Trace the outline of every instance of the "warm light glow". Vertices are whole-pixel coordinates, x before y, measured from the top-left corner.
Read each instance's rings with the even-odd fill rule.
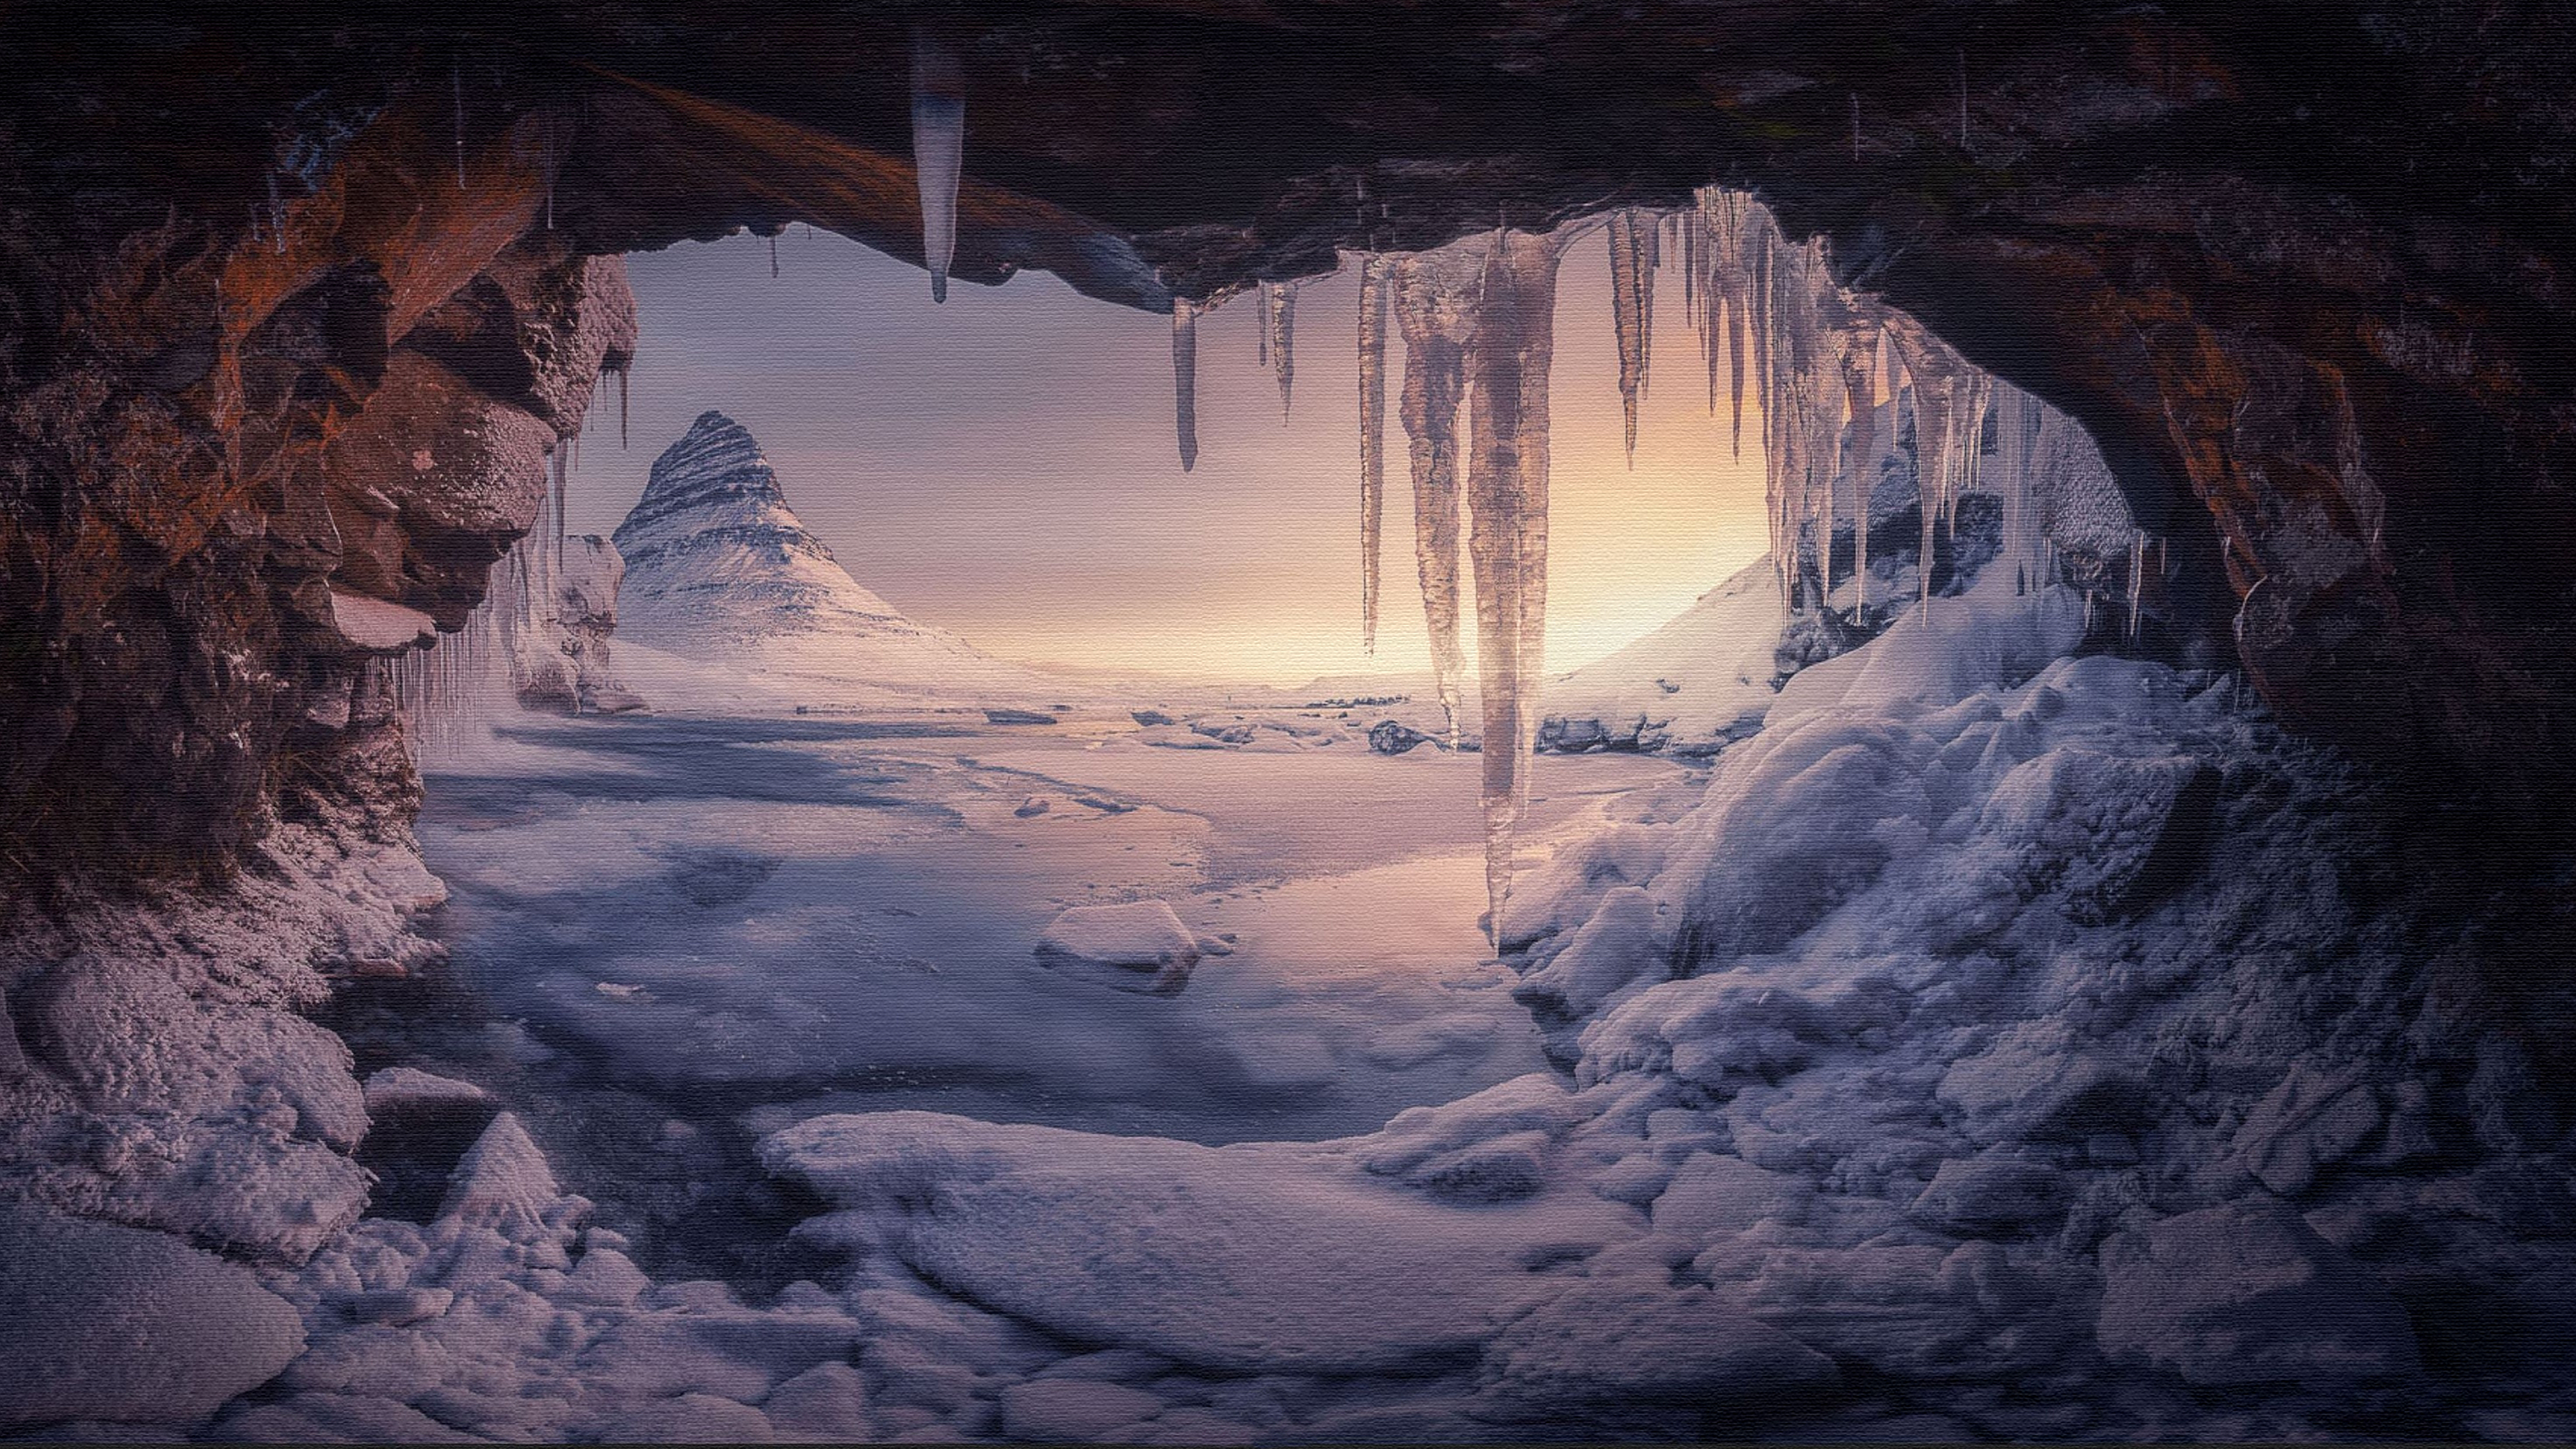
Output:
[[[703,408],[723,408],[760,437],[800,515],[862,583],[910,613],[1006,658],[1287,684],[1331,674],[1428,671],[1429,657],[1415,581],[1407,458],[1392,395],[1401,383],[1402,345],[1390,341],[1385,596],[1377,656],[1360,652],[1355,270],[1305,286],[1297,310],[1295,410],[1283,426],[1272,376],[1257,364],[1252,298],[1239,299],[1199,322],[1200,462],[1182,474],[1172,440],[1168,319],[1084,299],[1042,273],[993,289],[960,285],[935,308],[917,270],[825,233],[781,237],[782,277],[770,279],[767,241],[746,236],[631,259],[645,335],[633,379],[632,449],[616,449],[614,408],[595,409],[570,514],[576,531],[608,533],[641,492],[649,463]],[[1758,417],[1746,417],[1747,456],[1730,459],[1723,391],[1715,418],[1675,267],[1659,277],[1654,359],[1634,472],[1624,462],[1606,243],[1598,233],[1577,240],[1563,263],[1552,383],[1550,671],[1572,669],[1652,630],[1765,549]]]

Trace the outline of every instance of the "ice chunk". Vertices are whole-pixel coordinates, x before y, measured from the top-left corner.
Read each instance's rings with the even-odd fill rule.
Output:
[[[1944,1161],[1932,1181],[1910,1206],[1909,1215],[1936,1226],[1970,1234],[2042,1227],[2064,1213],[2067,1196],[2065,1174],[2046,1164],[1997,1153],[1974,1158]]]
[[[962,68],[955,50],[928,27],[917,28],[913,38],[911,101],[914,159],[922,223],[924,260],[930,272],[933,300],[944,303],[956,241],[956,204],[962,169],[965,110]]]
[[[1112,1383],[1071,1379],[1043,1379],[1012,1386],[1001,1395],[1003,1436],[1013,1441],[1092,1441],[1126,1439],[1120,1432],[1156,1415],[1164,1405],[1153,1395]]]
[[[867,1398],[862,1374],[846,1362],[833,1361],[819,1364],[779,1385],[759,1406],[772,1427],[793,1438],[816,1437],[829,1440],[862,1441],[877,1437],[867,1414]]]
[[[433,1074],[416,1068],[396,1066],[380,1069],[367,1078],[363,1089],[367,1116],[379,1123],[397,1118],[418,1115],[440,1115],[478,1110],[490,1102],[490,1094],[475,1084]]]
[[[23,1205],[0,1207],[0,1365],[0,1426],[23,1426],[71,1419],[184,1423],[201,1419],[226,1400],[271,1378],[304,1347],[305,1334],[295,1307],[262,1287],[250,1272],[167,1235],[67,1217]]]
[[[1409,1370],[1428,1357],[1469,1352],[1551,1292],[1524,1264],[1535,1251],[1633,1233],[1631,1210],[1581,1194],[1460,1209],[1358,1174],[1328,1150],[1280,1143],[1214,1147],[901,1112],[815,1118],[762,1141],[762,1161],[845,1206],[876,1215],[893,1250],[919,1273],[977,1302],[1086,1344],[1147,1350],[1186,1365],[1248,1373],[1353,1373]]]
[[[2328,1071],[2312,1063],[2303,1063],[2249,1111],[2233,1139],[2231,1162],[2278,1194],[2293,1197],[2307,1190],[2321,1170],[2349,1156],[2381,1125],[2384,1113],[2379,1093],[2355,1071]]]
[[[1505,1399],[1534,1405],[1668,1403],[1702,1404],[1801,1393],[1829,1387],[1841,1379],[1833,1361],[1785,1333],[1755,1320],[1705,1288],[1629,1277],[1583,1282],[1504,1331],[1485,1350],[1481,1374],[1488,1388]]]
[[[1164,900],[1072,907],[1057,916],[1042,935],[1035,951],[1041,960],[1060,969],[1074,969],[1126,990],[1166,992],[1179,989],[1201,956],[1196,939]]]
[[[2298,1214],[2272,1201],[2245,1201],[2185,1214],[2106,1240],[2099,1254],[2105,1289],[2097,1328],[2101,1349],[2113,1358],[2138,1357],[2174,1369],[2191,1385],[2214,1386],[2290,1381],[2327,1384],[2409,1373],[2419,1364],[2415,1336],[2404,1310],[2373,1274],[2317,1235]]]
[[[450,1174],[450,1187],[438,1211],[438,1218],[499,1227],[536,1224],[561,1194],[548,1163],[514,1113],[504,1111],[496,1116]]]

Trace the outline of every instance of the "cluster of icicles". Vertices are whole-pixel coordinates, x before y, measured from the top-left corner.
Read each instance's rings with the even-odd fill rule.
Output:
[[[1410,454],[1417,569],[1439,698],[1454,746],[1462,713],[1460,524],[1474,583],[1489,930],[1499,936],[1520,828],[1527,814],[1545,660],[1549,384],[1558,260],[1568,247],[1606,231],[1628,451],[1633,466],[1640,403],[1649,385],[1656,277],[1668,248],[1678,248],[1684,305],[1700,346],[1711,413],[1725,400],[1739,457],[1751,387],[1783,614],[1833,612],[1860,634],[1901,604],[1868,598],[1871,497],[1890,468],[1916,475],[1922,507],[1921,608],[1930,610],[1935,542],[1953,526],[1962,493],[1994,493],[2003,506],[2000,566],[2027,592],[2058,576],[2041,481],[2079,452],[2097,470],[2100,457],[2073,421],[1968,363],[1909,316],[1832,281],[1821,241],[1791,242],[1750,195],[1708,187],[1680,212],[1625,210],[1539,236],[1506,228],[1428,252],[1358,258],[1363,645],[1373,651],[1380,610],[1389,325],[1405,346],[1398,415]],[[1175,303],[1172,342],[1179,455],[1185,470],[1196,462],[1196,322],[1241,290]],[[1259,346],[1287,405],[1293,376],[1294,281],[1257,283]],[[1837,608],[1834,544],[1838,526],[1849,530],[1848,602]],[[2132,543],[2128,627],[2135,632],[2144,535]],[[1911,458],[1900,440],[1899,419],[1911,421]]]
[[[491,572],[486,595],[456,634],[442,637],[434,648],[409,651],[380,666],[390,671],[395,706],[402,715],[415,760],[452,758],[489,722],[517,709],[518,663],[526,647],[553,648],[554,640],[545,632],[559,606],[567,549],[566,509],[569,471],[578,455],[577,438],[556,443],[548,454],[548,480],[529,530]]]

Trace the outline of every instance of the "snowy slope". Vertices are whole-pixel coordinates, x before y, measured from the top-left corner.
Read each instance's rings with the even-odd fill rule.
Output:
[[[774,470],[747,429],[719,412],[709,411],[654,462],[644,495],[613,535],[628,568],[618,598],[620,637],[686,660],[896,694],[956,694],[981,698],[1060,699],[1077,690],[1065,681],[986,655],[952,633],[916,622],[856,582],[791,510]]]
[[[1665,625],[1622,649],[1553,682],[1544,695],[1540,748],[1576,751],[1601,746],[1706,754],[1757,727],[1773,699],[1782,624],[1777,581],[1768,555],[1715,588]]]

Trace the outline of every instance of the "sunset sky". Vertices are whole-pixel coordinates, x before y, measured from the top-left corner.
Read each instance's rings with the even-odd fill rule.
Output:
[[[1241,298],[1200,322],[1198,467],[1184,475],[1175,454],[1168,319],[1082,298],[1047,274],[1028,274],[999,289],[960,285],[937,307],[921,271],[829,234],[793,228],[777,242],[783,276],[771,279],[768,241],[746,235],[629,258],[643,334],[631,388],[630,447],[619,450],[614,396],[593,409],[569,510],[574,531],[608,534],[641,493],[651,460],[708,407],[728,412],[759,437],[796,510],[864,587],[998,655],[1026,660],[1295,683],[1323,674],[1429,667],[1412,554],[1408,464],[1392,398],[1401,381],[1401,342],[1390,341],[1385,605],[1376,660],[1360,652],[1355,274],[1307,283],[1298,298],[1294,410],[1283,426],[1274,379],[1256,360],[1254,298]],[[1653,378],[1634,473],[1624,467],[1605,240],[1597,233],[1576,242],[1563,264],[1553,377],[1551,666],[1570,669],[1651,630],[1765,548],[1757,420],[1748,417],[1745,459],[1729,459],[1723,411],[1713,420],[1676,270],[1660,278]]]

